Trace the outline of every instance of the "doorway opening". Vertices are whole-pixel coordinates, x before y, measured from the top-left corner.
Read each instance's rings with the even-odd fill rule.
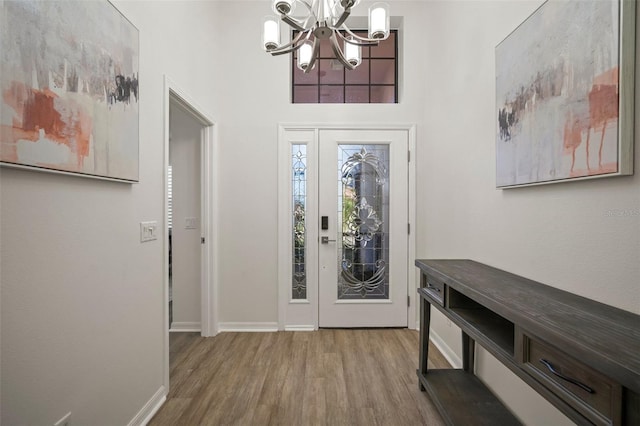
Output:
[[[169,257],[169,332],[201,332],[201,280],[202,261],[200,253],[202,244],[201,205],[202,194],[201,185],[201,161],[202,131],[204,126],[172,99],[169,110],[170,121],[169,130],[169,164],[167,170],[167,217]]]
[[[216,244],[216,178],[214,170],[216,155],[214,124],[212,118],[169,78],[165,77],[164,108],[164,188],[165,192],[164,233],[164,304],[163,308],[164,336],[164,381],[165,393],[169,390],[170,352],[170,332],[195,332],[204,337],[215,335],[217,331],[216,286],[215,274]]]

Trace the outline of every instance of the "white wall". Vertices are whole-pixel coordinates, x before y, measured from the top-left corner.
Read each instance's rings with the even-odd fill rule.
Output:
[[[7,169],[0,169],[2,301],[2,424],[51,424],[71,410],[74,424],[127,424],[163,384],[163,249],[161,241],[139,244],[139,221],[163,219],[163,74],[167,74],[219,124],[219,272],[219,322],[275,323],[277,319],[277,123],[417,123],[418,133],[418,257],[468,257],[635,312],[640,312],[639,217],[605,217],[607,209],[636,209],[640,202],[639,177],[621,178],[503,191],[494,189],[494,46],[540,3],[493,1],[392,2],[393,15],[402,15],[400,105],[290,105],[289,100],[289,57],[269,57],[260,48],[260,24],[269,10],[269,2],[145,1],[114,1],[140,31],[141,57],[141,109],[140,184],[131,185]],[[483,379],[501,378],[491,385],[528,424],[558,424],[563,418],[543,400],[526,407],[525,400],[534,393],[481,353],[477,361]],[[436,330],[453,349],[459,346],[459,336],[436,317]]]
[[[427,57],[425,131],[420,135],[418,159],[418,239],[417,258],[470,258],[631,312],[640,313],[640,215],[614,216],[606,214],[612,210],[634,212],[640,207],[640,175],[506,190],[495,190],[495,46],[540,5],[542,1],[434,1],[428,3],[425,15],[425,42],[420,51]],[[480,350],[476,361],[479,374],[526,424],[564,424],[566,419],[484,351]],[[460,355],[460,334],[449,327],[442,316],[434,315],[435,332]],[[636,149],[635,164],[640,167],[640,149]]]
[[[163,308],[163,248],[161,240],[145,243],[139,243],[139,221],[163,220],[163,119],[163,80],[165,72],[204,109],[212,111],[214,100],[210,95],[220,83],[212,78],[211,69],[222,61],[210,55],[210,47],[219,41],[212,31],[211,18],[216,12],[211,2],[115,1],[116,6],[140,29],[140,183],[131,185],[90,179],[0,168],[2,301],[1,311],[2,341],[2,424],[51,425],[68,412],[72,412],[72,424],[126,425],[163,385]]]
[[[131,185],[5,169],[0,170],[2,182],[2,421],[6,424],[51,424],[71,410],[74,424],[92,424],[98,419],[105,424],[126,424],[163,384],[163,248],[160,241],[140,244],[139,221],[163,219],[163,78],[165,73],[219,124],[219,230],[218,312],[220,322],[276,323],[277,319],[277,124],[282,122],[345,123],[419,123],[423,120],[425,56],[418,56],[400,66],[401,84],[398,105],[289,105],[289,57],[272,58],[260,49],[261,20],[271,7],[267,1],[239,2],[177,1],[115,1],[116,6],[140,29],[140,184]],[[418,51],[422,45],[421,28],[422,3],[397,3],[394,15],[404,15],[403,50]],[[238,31],[237,22],[256,30]]]
[[[393,16],[403,16],[402,28],[399,105],[330,105],[290,104],[290,60],[288,56],[273,57],[261,51],[260,30],[263,17],[270,12],[270,4],[264,1],[244,2],[219,2],[217,17],[209,23],[223,34],[233,34],[233,40],[213,46],[212,54],[224,59],[224,65],[212,71],[212,78],[226,83],[217,87],[212,96],[218,100],[214,115],[219,122],[220,154],[220,215],[219,304],[221,328],[227,323],[245,322],[275,325],[277,319],[277,123],[418,123],[418,135],[425,130],[420,126],[424,119],[425,101],[425,75],[430,59],[422,55],[413,55],[410,59],[402,52],[420,52],[423,48],[422,27],[426,6],[423,2],[393,2]],[[237,31],[236,22],[244,22],[248,31]],[[368,7],[365,1],[356,10],[365,14]],[[236,51],[245,52],[240,57]]]
[[[172,329],[200,329],[201,317],[201,246],[200,173],[201,167],[200,142],[202,125],[178,107],[171,105],[170,112],[170,125],[169,162],[172,167],[173,187],[172,272],[172,288],[173,308]],[[187,218],[196,219],[196,228],[188,228]]]

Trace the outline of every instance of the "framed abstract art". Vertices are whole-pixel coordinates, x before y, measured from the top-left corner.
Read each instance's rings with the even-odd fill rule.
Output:
[[[634,77],[635,53],[635,2],[626,0],[583,1],[579,0],[548,0],[496,47],[496,186],[500,188],[600,177],[633,174]]]
[[[2,56],[0,72],[0,160],[2,165],[46,171],[55,171],[128,182],[137,182],[139,178],[139,73],[139,31],[108,1],[70,1],[4,0],[0,9],[0,41]]]

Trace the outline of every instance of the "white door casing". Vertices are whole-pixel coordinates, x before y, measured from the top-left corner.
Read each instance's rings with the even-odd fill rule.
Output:
[[[218,333],[217,304],[217,291],[216,266],[217,250],[216,241],[214,237],[217,233],[217,177],[214,169],[217,156],[217,149],[215,123],[211,115],[207,113],[175,82],[165,75],[163,99],[164,107],[164,172],[163,257],[163,274],[164,278],[163,289],[163,325],[164,329],[163,356],[163,385],[165,396],[169,389],[169,324],[168,265],[169,261],[167,215],[168,196],[167,177],[167,172],[169,160],[169,114],[171,105],[178,106],[202,125],[201,136],[201,235],[205,240],[201,250],[201,336],[214,336]]]

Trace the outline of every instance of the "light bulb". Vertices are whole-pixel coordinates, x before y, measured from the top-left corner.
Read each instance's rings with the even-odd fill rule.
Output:
[[[263,30],[263,46],[266,51],[270,51],[275,49],[280,46],[280,29],[279,20],[276,18],[271,16],[267,16],[264,21]]]
[[[310,42],[305,42],[298,50],[297,66],[300,70],[305,71],[310,63],[313,51],[313,48]]]
[[[386,39],[389,35],[389,20],[388,5],[384,3],[374,3],[369,10],[369,38],[376,39]]]
[[[345,57],[348,63],[355,67],[357,67],[362,61],[361,46],[350,43],[345,40],[344,43],[344,51]],[[349,40],[354,40],[353,37],[349,37]]]

